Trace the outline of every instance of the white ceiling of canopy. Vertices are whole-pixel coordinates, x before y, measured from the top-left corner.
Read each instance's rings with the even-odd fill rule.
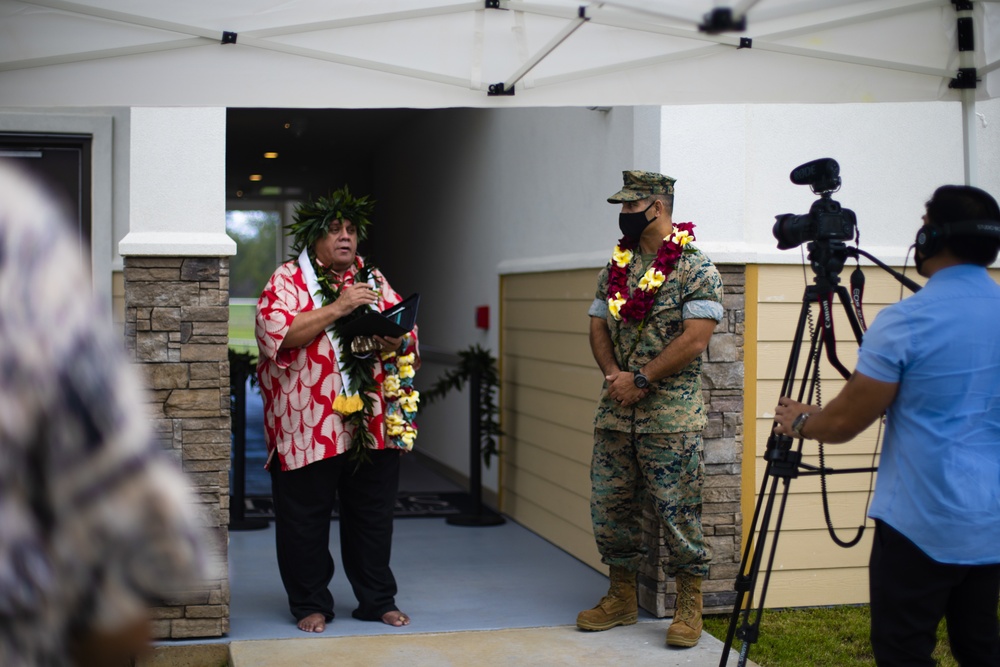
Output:
[[[0,105],[9,106],[158,105],[272,107],[451,107],[666,104],[733,102],[863,102],[960,99],[948,85],[962,67],[975,66],[980,80],[975,97],[997,96],[1000,88],[1000,3],[984,0],[970,1],[976,50],[959,62],[956,3],[945,0],[621,0],[602,2],[491,0],[284,0],[87,0],[0,0]],[[746,13],[746,31],[708,34],[697,26],[716,5]],[[514,95],[489,95],[498,83]],[[235,43],[222,44],[224,33],[235,33]]]

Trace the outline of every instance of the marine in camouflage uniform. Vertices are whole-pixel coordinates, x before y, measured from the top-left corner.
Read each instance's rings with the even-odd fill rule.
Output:
[[[702,398],[701,354],[723,314],[721,277],[707,256],[687,244],[672,271],[655,294],[649,316],[641,323],[618,320],[608,306],[610,262],[599,274],[596,296],[591,309],[591,348],[606,377],[595,418],[595,441],[591,472],[592,487],[591,510],[596,541],[604,563],[611,567],[612,590],[593,611],[582,612],[577,622],[582,629],[599,630],[634,622],[634,577],[646,552],[642,538],[642,512],[647,497],[651,497],[665,528],[668,557],[662,565],[669,576],[677,577],[680,604],[682,581],[697,583],[697,621],[685,636],[670,637],[685,629],[672,626],[667,643],[680,646],[693,646],[700,635],[700,577],[707,575],[711,555],[701,528],[702,489],[704,474],[702,435],[707,419]],[[671,219],[674,179],[653,172],[625,171],[623,189],[607,201],[623,204],[621,227],[626,231],[626,218],[647,224],[626,269],[629,295],[637,294],[640,280],[653,261],[657,249],[674,227]],[[612,609],[615,599],[628,603],[624,609]]]

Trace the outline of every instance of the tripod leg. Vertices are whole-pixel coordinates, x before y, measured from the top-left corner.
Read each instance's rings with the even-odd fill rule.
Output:
[[[725,667],[738,627],[740,628],[741,639],[746,642],[749,615],[753,605],[753,592],[756,581],[756,573],[762,554],[763,542],[750,539],[746,544],[735,586],[737,594],[726,635],[720,667]],[[755,532],[762,510],[765,520],[760,535],[766,535],[766,526],[769,520],[775,494],[777,479],[770,477],[771,461],[766,467],[753,517],[750,536]],[[771,489],[767,488],[769,479],[772,480]]]
[[[797,475],[797,466],[801,456],[800,452],[778,447],[775,451],[782,452],[775,457],[778,461],[769,461],[759,497],[753,526],[756,530],[757,539],[747,544],[737,580],[737,596],[726,637],[720,667],[725,667],[734,638],[741,638],[742,644],[738,665],[745,665],[750,646],[757,641],[766,594],[790,486],[790,480]],[[771,534],[770,550],[758,601],[755,608],[753,597],[756,588],[769,534]],[[783,483],[779,508],[772,532],[770,529],[779,481]],[[755,519],[759,515],[759,524]]]
[[[750,647],[757,639],[769,577],[788,494],[790,479],[797,475],[801,452],[791,450],[791,438],[775,436],[772,432],[768,439],[765,457],[767,462],[751,525],[750,538],[745,546],[736,583],[737,593],[719,667],[726,667],[730,650],[737,633],[737,625],[742,643],[738,665],[745,665]],[[794,390],[800,355],[812,303],[816,301],[816,286],[807,286],[802,299],[802,305],[782,386],[782,396],[790,396]],[[770,557],[754,620],[749,621],[754,609],[753,596],[765,550],[779,479],[784,481],[781,503],[773,533]],[[822,339],[810,331],[809,361],[814,359],[822,346]],[[806,362],[801,388],[810,385],[812,364]]]

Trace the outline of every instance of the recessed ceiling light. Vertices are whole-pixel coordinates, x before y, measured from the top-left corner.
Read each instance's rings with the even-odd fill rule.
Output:
[[[278,157],[278,153],[276,152],[266,152],[262,155],[267,159],[274,159]]]
[[[260,174],[252,174],[249,176],[249,180],[253,182],[257,182],[262,180],[262,175]]]

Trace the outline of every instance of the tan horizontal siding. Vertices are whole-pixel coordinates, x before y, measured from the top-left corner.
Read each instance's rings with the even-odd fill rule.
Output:
[[[580,329],[572,332],[545,332],[510,329],[505,329],[503,333],[505,354],[524,359],[541,360],[586,367],[592,367],[594,363],[589,344],[589,335],[585,328],[589,323],[585,319],[574,323]],[[509,308],[517,308],[512,304],[508,304]]]
[[[866,561],[870,552],[871,524],[860,544],[847,550],[836,545],[827,534],[818,475],[791,479],[786,510],[781,525],[778,554],[766,600],[768,607],[803,606],[862,603],[868,600]],[[804,278],[802,266],[759,266],[757,280],[755,419],[753,429],[756,457],[752,465],[754,494],[759,490],[766,464],[762,459],[773,422],[773,413],[785,374],[807,282],[814,280],[808,267]],[[858,525],[864,522],[870,488],[875,483],[870,473],[860,472],[827,476],[831,518],[842,540],[853,538]],[[864,267],[866,281],[863,298],[863,317],[869,325],[881,309],[911,294],[892,277],[877,267]],[[851,442],[825,446],[825,465],[836,469],[871,467],[879,428],[877,423]],[[857,345],[843,306],[836,300],[834,306],[837,357],[850,372],[856,367]],[[824,357],[820,369],[822,401],[829,402],[840,392],[846,382]],[[818,466],[818,443],[806,440],[802,449],[804,461]],[[801,379],[810,337],[806,330],[795,379]],[[853,265],[847,264],[839,276],[847,287]],[[921,284],[925,282],[911,267],[906,275]],[[813,323],[818,322],[818,307],[812,307]],[[994,279],[1000,278],[1000,272],[992,271]]]
[[[867,591],[868,582],[867,563],[857,567],[833,567],[822,570],[799,570],[785,571],[776,569],[772,575],[765,602],[766,606],[770,608],[803,607],[817,606],[816,600],[824,600],[823,605],[857,604],[858,591]],[[869,546],[859,546],[854,549],[867,552]]]
[[[512,307],[506,315],[505,324],[512,330],[531,332],[545,331],[550,332],[566,332],[568,327],[573,331],[585,333],[588,329],[590,318],[587,312],[587,304],[577,301],[559,300],[548,300],[528,301],[524,300],[516,302],[516,307]]]
[[[526,473],[541,477],[548,483],[564,491],[579,496],[579,489],[589,486],[589,464],[582,463],[541,448],[524,446],[508,452],[505,460],[510,469],[506,472],[509,475]],[[589,503],[589,495],[579,497]]]
[[[841,539],[845,539],[848,530],[851,537],[858,526],[871,523],[865,516],[868,498],[867,487],[861,490],[846,491],[831,489],[828,495],[831,520]],[[819,528],[826,529],[822,503],[822,497],[817,488],[813,493],[800,489],[793,502],[787,504],[781,526],[782,534],[787,530],[805,530]]]
[[[520,441],[563,456],[568,459],[587,466],[590,465],[593,443],[592,431],[586,430],[575,430],[544,420],[509,410],[505,410],[503,414],[504,424],[510,432],[518,432]]]
[[[867,566],[870,543],[870,525],[860,545],[846,550],[833,543],[826,529],[819,476],[801,476],[790,480],[786,508],[780,528],[779,547],[766,600],[767,607],[805,606],[867,602]],[[807,280],[814,279],[810,268],[805,280],[800,266],[763,266],[759,268],[757,303],[757,362],[754,479],[758,491],[767,464],[763,459],[773,420],[773,413],[787,368]],[[828,475],[826,479],[831,518],[841,540],[852,540],[859,525],[866,523],[865,514],[873,477],[868,473]],[[878,426],[874,426],[850,443],[824,446],[825,466],[838,469],[871,467]],[[866,269],[863,314],[869,324],[880,309],[898,299],[898,283],[879,269]],[[834,314],[837,359],[850,371],[855,367],[857,344],[843,305],[835,299]],[[843,388],[845,381],[824,356],[820,366],[820,397],[827,403]],[[804,330],[794,394],[797,398],[809,348],[809,330]],[[803,461],[818,466],[818,443],[806,440],[802,445]],[[853,267],[847,266],[840,275],[846,286]],[[811,306],[812,325],[818,324],[818,306]],[[777,523],[776,515],[770,526],[773,531]],[[784,486],[779,482],[779,495]]]
[[[504,299],[510,301],[544,299],[563,299],[587,302],[588,308],[595,296],[599,269],[581,269],[577,270],[552,272],[542,274],[532,273],[509,275],[503,277]]]
[[[501,367],[503,386],[502,406],[503,444],[502,471],[502,509],[511,517],[584,562],[603,570],[593,537],[589,509],[590,485],[589,478],[593,416],[603,381],[590,352],[588,309],[594,297],[597,270],[572,271],[504,276],[502,282],[501,327],[502,344]]]
[[[509,386],[509,391],[512,395],[508,404],[510,409],[520,414],[525,414],[563,426],[570,429],[581,429],[592,423],[597,399],[590,401],[561,394],[554,394],[530,387],[526,387],[513,384]]]
[[[517,385],[582,399],[596,405],[602,382],[601,374],[595,363],[591,363],[590,367],[562,364],[546,360],[528,359],[508,354],[503,375],[503,380]]]

